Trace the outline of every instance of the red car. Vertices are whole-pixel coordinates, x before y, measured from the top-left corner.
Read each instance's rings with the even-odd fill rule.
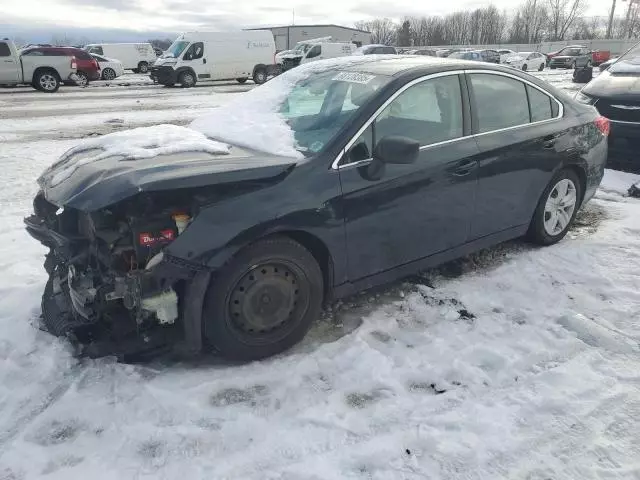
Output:
[[[88,53],[82,49],[71,47],[45,46],[29,46],[22,51],[21,55],[63,56],[72,56],[76,58],[77,66],[77,73],[78,81],[75,83],[80,86],[84,86],[88,85],[89,81],[95,80],[99,80],[101,76],[100,68],[98,62]]]

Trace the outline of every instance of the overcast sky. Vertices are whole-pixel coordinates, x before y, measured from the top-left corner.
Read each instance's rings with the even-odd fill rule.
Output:
[[[8,0],[0,0],[0,23],[26,29],[46,29],[54,27],[59,31],[63,29],[88,28],[134,30],[145,32],[177,32],[192,29],[230,29],[262,25],[290,25],[295,8],[295,23],[336,23],[351,27],[354,21],[378,17],[400,18],[405,15],[445,14],[457,10],[474,8],[492,3],[499,8],[511,9],[519,0],[496,0],[492,2],[477,0],[457,0],[418,2],[414,0],[395,0],[391,2],[377,2],[361,0],[335,0],[311,1],[279,0],[276,6],[271,6],[264,0]],[[589,15],[607,15],[611,0],[590,0]],[[619,1],[621,11],[626,4]],[[0,37],[4,33],[0,24]]]

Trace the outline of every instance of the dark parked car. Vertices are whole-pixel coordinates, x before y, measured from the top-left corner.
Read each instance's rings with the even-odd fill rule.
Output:
[[[396,47],[379,44],[371,44],[360,47],[354,51],[354,55],[361,55],[384,54],[397,54]]]
[[[81,49],[72,47],[40,46],[32,46],[22,50],[22,55],[62,56],[76,57],[77,66],[77,75],[78,81],[74,82],[80,86],[86,86],[91,80],[98,80],[102,77],[98,62],[88,53]],[[66,85],[71,82],[65,82]]]
[[[577,94],[576,99],[581,102],[590,105],[594,105],[600,114],[611,120],[611,133],[609,143],[609,160],[612,165],[636,172],[640,172],[640,44],[637,44],[618,59],[604,71],[588,84]]]
[[[606,158],[608,123],[593,107],[576,102],[548,84],[513,69],[484,63],[394,56],[355,60],[351,57],[317,62],[286,73],[248,94],[246,118],[285,118],[292,135],[274,141],[284,142],[293,157],[264,153],[264,141],[243,138],[243,148],[232,145],[228,154],[182,153],[135,157],[100,155],[91,163],[84,148],[72,151],[42,174],[32,216],[24,220],[30,234],[51,249],[44,263],[50,279],[43,296],[43,326],[54,334],[67,336],[83,346],[85,355],[118,354],[180,343],[189,353],[210,349],[232,359],[258,359],[281,352],[299,341],[319,316],[323,302],[353,294],[509,239],[525,236],[542,245],[555,244],[566,235],[579,208],[593,196],[603,176]],[[219,107],[217,115],[231,115],[239,106]],[[215,138],[225,142],[224,130]]]
[[[438,57],[438,51],[434,49],[417,49],[409,52],[410,54],[415,55],[421,55],[434,57]]]
[[[478,51],[481,57],[484,62],[500,64],[500,54],[498,51],[489,49],[484,49],[486,50],[482,50]]]
[[[556,53],[548,55],[550,68],[554,69],[559,68],[570,68],[572,69],[592,66],[592,54],[591,50],[583,46],[568,46]]]
[[[457,51],[449,54],[446,58],[461,60],[479,61],[483,61],[483,60],[479,52],[475,51]]]

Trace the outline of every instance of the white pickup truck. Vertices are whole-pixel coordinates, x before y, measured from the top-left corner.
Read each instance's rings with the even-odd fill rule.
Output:
[[[15,45],[10,40],[0,40],[0,85],[8,85],[31,84],[35,89],[50,93],[56,92],[63,81],[76,81],[77,66],[75,57],[65,56],[21,56]]]

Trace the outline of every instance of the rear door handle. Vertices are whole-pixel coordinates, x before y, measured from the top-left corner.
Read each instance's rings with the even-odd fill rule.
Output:
[[[457,165],[453,171],[453,175],[458,176],[465,176],[471,173],[478,165],[477,161],[473,160],[464,160]]]

